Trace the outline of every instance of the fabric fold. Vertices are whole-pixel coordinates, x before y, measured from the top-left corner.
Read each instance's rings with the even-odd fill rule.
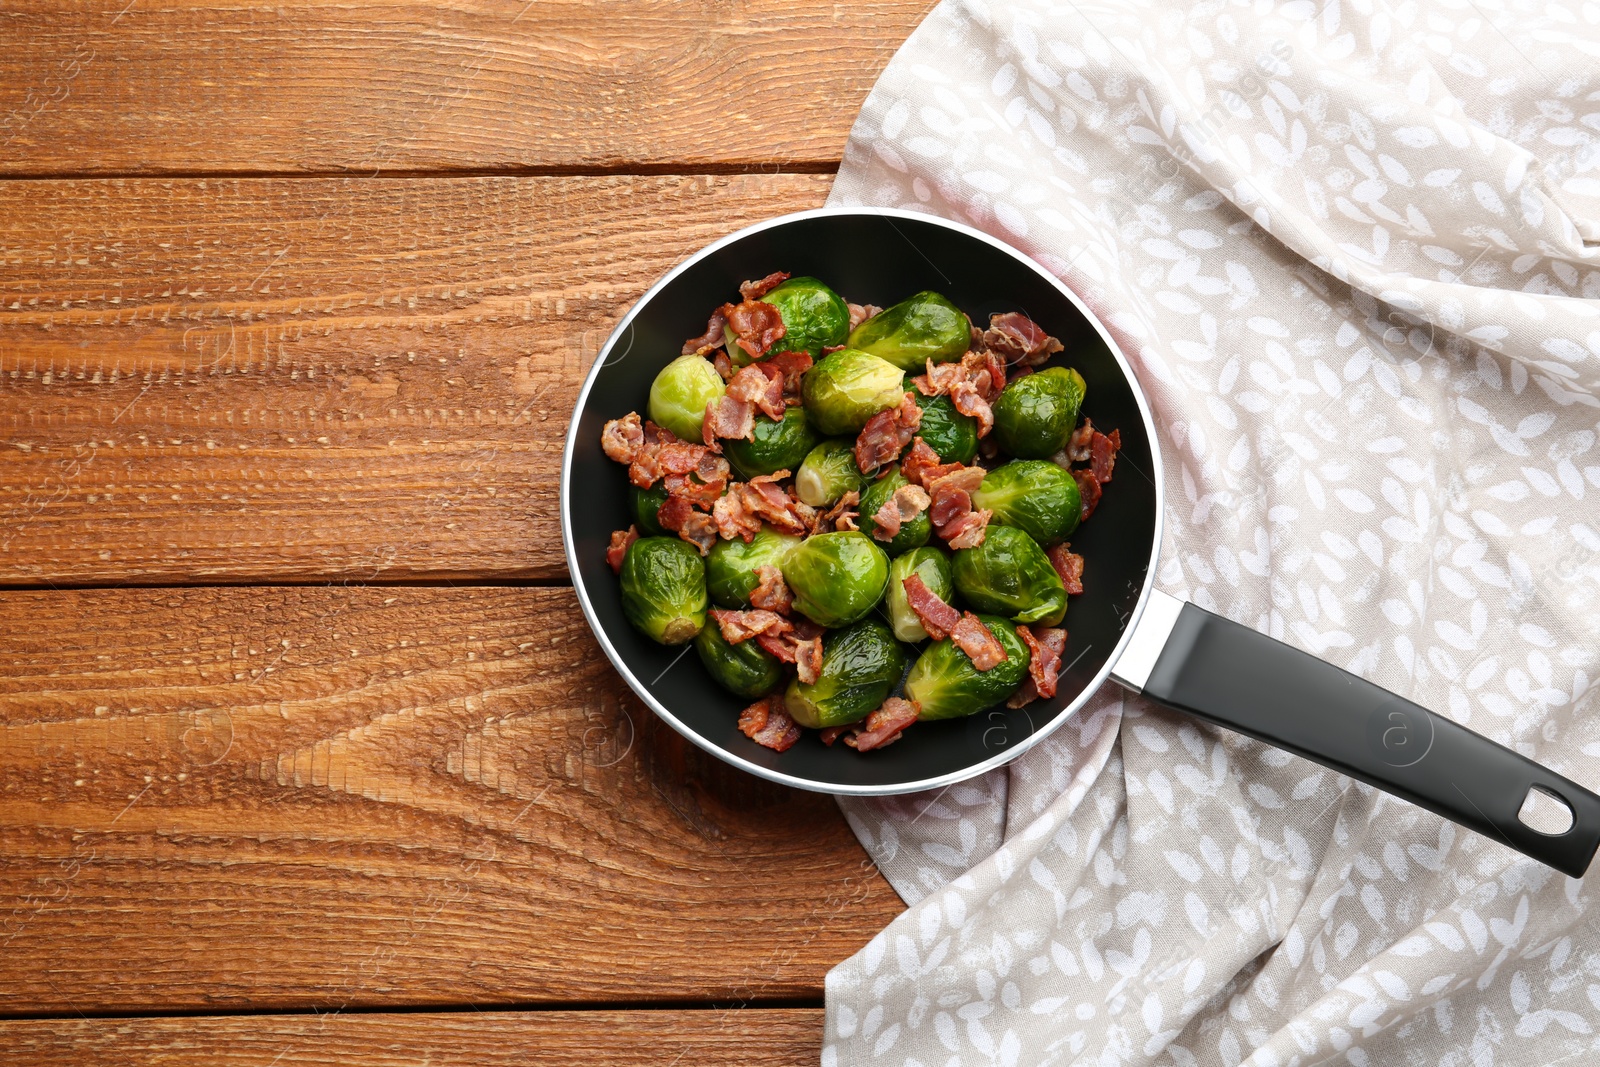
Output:
[[[1086,299],[1117,337],[1153,403],[1166,470],[1167,511],[1158,587],[1293,644],[1432,708],[1593,788],[1600,788],[1600,512],[1600,22],[1571,5],[1421,3],[1147,4],[945,0],[895,56],[861,112],[830,202],[918,209],[971,223],[1023,249]],[[1047,740],[1001,770],[931,795],[840,802],[852,826],[910,909],[828,977],[825,1064],[1473,1064],[1600,1063],[1600,930],[1592,881],[1567,878],[1433,815],[1307,762],[1107,689]]]

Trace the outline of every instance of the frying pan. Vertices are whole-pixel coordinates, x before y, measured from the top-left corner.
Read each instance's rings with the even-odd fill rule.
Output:
[[[1383,688],[1245,627],[1152,589],[1163,514],[1161,461],[1150,406],[1116,341],[1078,297],[1027,256],[972,228],[919,213],[879,209],[823,209],[774,218],[715,242],[676,267],[639,300],[604,345],[579,395],[562,462],[561,513],[568,565],[580,603],[602,649],[641,700],[692,742],[745,771],[791,786],[836,794],[885,795],[935,788],[982,773],[1015,758],[1065,722],[1109,678],[1164,705],[1261,740],[1408,800],[1578,878],[1600,844],[1600,796],[1522,756]],[[665,648],[641,636],[624,620],[616,578],[604,560],[611,532],[628,527],[626,469],[605,457],[599,443],[605,421],[644,408],[650,382],[742,282],[778,270],[819,277],[850,300],[888,306],[924,288],[942,292],[981,324],[994,312],[1021,310],[1067,346],[1056,362],[1070,362],[1087,380],[1085,411],[1099,428],[1121,430],[1122,452],[1096,513],[1073,536],[1073,548],[1086,558],[1083,594],[1072,599],[1065,624],[1070,634],[1056,697],[1013,711],[999,708],[964,719],[918,724],[900,742],[869,754],[823,745],[812,732],[783,754],[750,742],[735,726],[743,701],[719,689],[686,646]],[[1554,800],[1565,832],[1544,833],[1521,818],[1531,799]]]

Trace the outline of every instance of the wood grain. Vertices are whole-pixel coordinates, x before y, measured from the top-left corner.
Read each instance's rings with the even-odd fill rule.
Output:
[[[364,1006],[623,1001],[637,1003],[820,997],[822,976],[901,910],[895,895],[859,849],[830,798],[788,790],[732,770],[679,739],[627,693],[595,645],[568,589],[261,587],[0,593],[0,988],[4,1011],[350,1008]]]
[[[339,1015],[57,1020],[0,1023],[0,1048],[5,1048],[7,1067],[139,1067],[188,1063],[235,1067],[337,1067],[354,1062],[373,1067],[656,1067],[677,1063],[706,1067],[806,1067],[816,1064],[823,1034],[822,1009],[711,1009],[695,1011],[626,1011]]]
[[[715,177],[58,181],[0,183],[0,585],[565,577],[556,504],[562,439],[581,378],[621,314],[672,264],[714,239],[758,219],[822,204],[830,178],[788,175]]]
[[[439,171],[523,169],[771,167],[836,165],[856,113],[876,77],[934,0],[512,0],[423,4],[376,0],[344,4],[137,0],[85,5],[53,0],[19,0],[0,11],[0,39],[28,44],[0,50],[0,172],[14,175]]]

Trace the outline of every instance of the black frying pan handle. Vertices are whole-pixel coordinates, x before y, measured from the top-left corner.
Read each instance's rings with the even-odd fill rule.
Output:
[[[1190,604],[1183,604],[1141,688],[1150,699],[1286,750],[1382,789],[1503,843],[1570,876],[1581,878],[1600,844],[1600,796],[1522,756],[1420,706],[1312,656]],[[1564,801],[1574,820],[1563,834],[1545,834],[1525,824],[1518,816],[1531,787]]]

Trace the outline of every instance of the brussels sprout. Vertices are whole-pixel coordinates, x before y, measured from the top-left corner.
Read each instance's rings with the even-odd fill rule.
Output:
[[[987,528],[983,543],[974,548],[958,550],[954,556],[952,572],[956,592],[977,611],[1003,615],[1018,623],[1054,626],[1061,622],[1067,608],[1067,596],[1063,582],[1044,552],[1028,534],[1016,527],[992,525]]]
[[[813,507],[821,508],[830,507],[847,492],[862,490],[865,480],[856,461],[852,444],[848,441],[836,439],[821,442],[807,455],[796,473],[795,482],[796,494],[801,501]]]
[[[929,636],[916,613],[910,608],[902,583],[909,576],[916,574],[930,591],[947,602],[953,598],[953,582],[948,555],[940,548],[930,546],[910,550],[891,561],[886,602],[894,635],[900,641],[913,644],[923,641]]]
[[[929,360],[938,363],[959,359],[969,348],[971,327],[968,318],[946,298],[935,292],[925,291],[916,294],[864,322],[851,332],[847,343],[850,347],[873,353],[903,369],[922,370]]]
[[[760,582],[755,572],[760,566],[769,565],[781,568],[785,557],[802,541],[800,537],[780,533],[764,526],[748,544],[739,538],[719,539],[706,558],[707,585],[711,599],[721,607],[732,609],[750,608],[750,595]]]
[[[782,662],[764,650],[756,640],[748,640],[732,645],[723,637],[716,621],[708,621],[694,641],[696,651],[705,668],[719,684],[736,695],[747,698],[760,697],[774,690],[783,680],[784,674]]]
[[[788,553],[781,566],[784,578],[794,596],[794,608],[821,626],[833,627],[846,625],[866,616],[882,599],[888,576],[888,557],[870,538],[855,530],[812,535]]]
[[[651,639],[667,645],[683,644],[693,639],[706,622],[707,598],[704,564],[697,550],[690,544],[676,537],[650,537],[637,539],[627,550],[620,574],[620,588],[623,611],[630,623]]]
[[[1080,522],[1081,504],[1077,482],[1071,474],[1053,462],[1041,460],[1015,460],[992,471],[986,475],[979,489],[972,494],[972,507],[992,511],[992,523],[1020,528],[1041,545],[1053,544],[1071,534]]]
[[[815,278],[797,277],[788,280],[769,291],[761,300],[776,307],[786,328],[785,336],[774,345],[774,351],[803,351],[818,359],[823,348],[843,344],[849,329],[849,312],[847,303],[831,289]],[[725,327],[725,345],[735,365],[742,366],[750,362],[750,357],[736,342],[736,335],[730,327]]]
[[[904,394],[902,373],[899,368],[871,354],[846,348],[828,354],[805,374],[803,384],[803,399],[813,425],[821,433],[832,436],[855,436],[874,414],[898,406]]]
[[[658,512],[668,495],[664,485],[658,484],[650,489],[641,489],[636,486],[629,486],[629,503],[630,513],[642,537],[662,536],[665,532],[659,523]]]
[[[1004,648],[1008,659],[987,671],[977,671],[969,657],[947,638],[931,644],[914,663],[906,679],[905,694],[920,706],[919,721],[946,719],[970,715],[1007,699],[1028,675],[1030,652],[1010,622],[994,616],[980,614],[980,619]]]
[[[1078,372],[1069,368],[1054,367],[1013,380],[993,403],[994,433],[1001,450],[1017,458],[1045,459],[1064,448],[1076,425],[1086,386]]]
[[[876,619],[865,619],[824,636],[822,669],[816,682],[808,685],[794,679],[785,693],[786,710],[798,725],[813,728],[827,728],[856,722],[881,705],[899,680],[904,669],[905,653],[884,624]]]
[[[817,443],[818,438],[803,407],[788,407],[781,421],[771,419],[759,412],[755,414],[753,440],[723,439],[723,453],[734,469],[746,478],[775,473],[779,470],[795,470]]]
[[[892,469],[890,473],[876,480],[863,492],[860,502],[858,523],[860,531],[871,537],[877,528],[874,516],[891,498],[895,490],[910,483],[897,469]],[[926,544],[933,533],[930,512],[925,509],[913,519],[903,522],[900,531],[893,539],[886,542],[874,537],[874,541],[892,557]]]
[[[977,423],[975,419],[957,411],[948,395],[929,397],[923,395],[916,389],[911,377],[907,376],[903,383],[904,390],[912,393],[915,401],[922,410],[922,419],[917,433],[937,453],[943,463],[971,463],[977,453],[978,443]]]
[[[691,354],[681,356],[669,363],[656,377],[650,388],[647,410],[649,418],[685,441],[700,443],[702,439],[702,425],[707,404],[724,395],[725,387],[722,379],[710,361],[700,356]]]

